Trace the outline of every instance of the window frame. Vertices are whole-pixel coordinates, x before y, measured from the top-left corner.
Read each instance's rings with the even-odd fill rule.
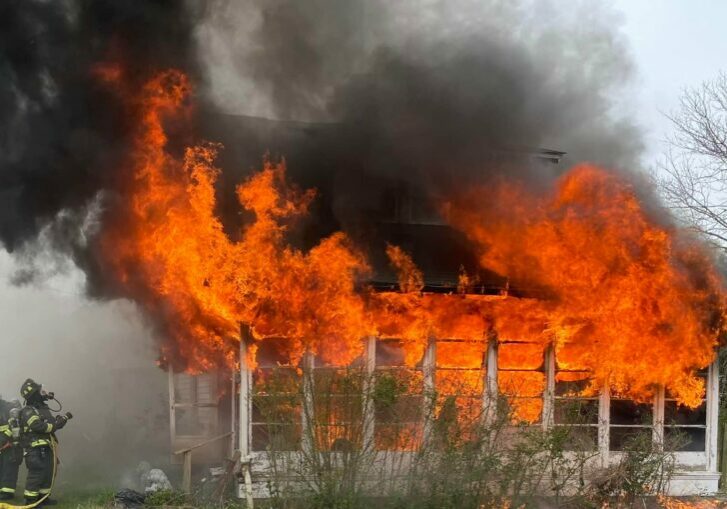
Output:
[[[674,451],[678,467],[713,472],[717,472],[717,450],[718,368],[716,360],[706,368],[706,404],[705,447],[704,451]],[[601,390],[598,396],[598,451],[601,463],[606,465],[618,462],[623,452],[610,450],[610,411],[611,397],[607,387]],[[483,373],[485,380],[483,387],[482,400],[486,419],[488,408],[494,408],[490,403],[499,396],[498,385],[498,338],[482,338],[487,343]],[[556,363],[553,346],[544,349],[545,389],[543,393],[543,407],[540,425],[545,429],[554,426],[555,386]],[[436,338],[430,338],[421,362],[421,369],[423,377],[423,392],[436,391]],[[246,425],[240,422],[241,444],[247,443],[247,451],[251,450],[252,401],[251,392],[252,370],[245,368],[247,363],[241,362],[243,377],[249,381],[240,391],[247,408]],[[652,426],[654,441],[660,441],[663,436],[665,425],[664,421],[665,401],[664,387],[659,387],[653,399]],[[378,369],[376,362],[376,349],[378,340],[390,340],[395,338],[364,338],[364,360],[366,372],[373,376]],[[363,398],[366,440],[375,440],[375,410],[369,398]],[[423,439],[426,441],[432,420],[423,416]],[[315,363],[312,355],[304,357],[304,365],[310,369],[315,369]],[[304,410],[301,424],[305,431],[307,423]],[[440,341],[451,341],[459,338],[441,338]],[[304,393],[312,388],[304,386]],[[426,408],[421,415],[427,416]],[[429,404],[425,396],[424,405]],[[252,451],[258,455],[262,451]]]

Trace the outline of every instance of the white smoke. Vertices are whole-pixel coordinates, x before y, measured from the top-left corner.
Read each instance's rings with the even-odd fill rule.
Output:
[[[71,411],[75,417],[59,434],[62,465],[59,481],[61,486],[70,482],[76,486],[114,485],[123,471],[134,468],[139,459],[155,459],[167,452],[169,443],[165,373],[156,366],[156,344],[134,305],[126,301],[101,302],[88,300],[83,294],[84,275],[76,268],[24,287],[7,283],[19,264],[7,254],[0,251],[0,347],[3,353],[0,368],[0,393],[4,399],[20,398],[19,387],[26,378],[32,378],[54,393],[63,405],[63,411]]]

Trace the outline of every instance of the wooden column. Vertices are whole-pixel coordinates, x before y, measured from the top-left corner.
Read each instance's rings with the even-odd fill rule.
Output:
[[[717,356],[709,368],[706,387],[707,425],[706,433],[707,457],[707,471],[711,472],[715,472],[719,471],[718,458],[719,399],[719,361]],[[722,466],[723,478],[725,471],[725,458],[723,454],[722,461]]]
[[[664,386],[660,386],[656,389],[653,404],[653,441],[663,447],[664,437],[664,422],[665,390]]]
[[[601,459],[601,465],[604,467],[608,466],[609,458],[609,448],[610,444],[609,435],[610,409],[610,391],[607,383],[605,384],[599,396],[599,426],[598,443]]]
[[[364,379],[363,390],[364,388],[363,429],[363,438],[364,450],[373,450],[375,435],[375,407],[373,397],[376,355],[376,337],[370,336],[364,339],[365,345],[364,352],[365,358]]]
[[[424,392],[423,403],[424,420],[423,439],[426,444],[431,437],[433,423],[435,402],[434,396],[436,389],[436,338],[429,338],[422,365],[423,375],[423,388]]]
[[[303,406],[301,427],[302,426],[301,446],[304,453],[311,454],[314,452],[315,438],[314,395],[314,374],[315,360],[314,355],[309,351],[305,351],[303,359]]]
[[[247,502],[247,508],[252,509],[253,493],[252,489],[250,448],[251,444],[251,425],[250,420],[252,408],[251,401],[252,372],[249,366],[249,346],[253,340],[249,325],[241,323],[240,336],[240,347],[239,360],[240,366],[238,424],[238,452],[233,453],[233,457],[238,457],[241,462],[241,471],[243,475],[244,487],[241,491],[242,486],[238,484],[238,497],[242,498],[243,492]],[[232,385],[233,389],[232,405],[234,414],[234,394],[235,380],[233,375]],[[234,442],[234,431],[232,435]]]
[[[237,450],[239,453],[239,445],[237,439],[238,434],[237,425],[237,406],[236,402],[237,398],[237,381],[239,374],[234,371],[236,370],[231,370],[230,375],[231,379],[230,384],[230,429],[231,433],[230,440],[230,457],[234,457]]]
[[[494,423],[497,419],[498,395],[498,368],[497,345],[497,337],[492,333],[488,338],[486,357],[486,365],[483,395],[483,418],[486,425]]]
[[[176,431],[176,406],[175,391],[174,374],[173,369],[170,364],[168,371],[168,382],[169,404],[170,439],[170,451],[173,451],[175,447]]]
[[[191,483],[192,461],[192,451],[190,450],[183,453],[183,468],[182,487],[182,491],[187,494],[191,493]]]
[[[543,394],[543,406],[542,425],[544,430],[550,428],[554,423],[555,388],[555,352],[552,344],[545,350],[544,357],[544,363],[546,382]]]
[[[238,447],[242,459],[249,455],[250,449],[250,406],[251,372],[249,368],[248,349],[249,342],[251,341],[251,333],[248,324],[241,325],[240,342],[240,374],[239,397]]]

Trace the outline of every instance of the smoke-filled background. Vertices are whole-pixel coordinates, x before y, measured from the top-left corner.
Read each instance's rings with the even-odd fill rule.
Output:
[[[119,163],[128,146],[130,128],[119,101],[100,85],[93,74],[94,64],[111,60],[124,62],[134,80],[140,83],[159,67],[180,66],[195,72],[192,33],[196,17],[178,2],[52,1],[11,1],[0,4],[0,244],[8,253],[0,258],[3,287],[0,296],[2,363],[0,367],[0,393],[6,398],[18,397],[21,382],[30,376],[54,391],[75,418],[60,435],[63,470],[59,485],[91,486],[99,482],[119,482],[121,471],[127,476],[141,458],[158,462],[160,448],[169,449],[166,375],[155,366],[156,347],[146,320],[131,302],[120,300],[103,302],[89,296],[110,297],[94,279],[93,231],[97,231],[104,204],[99,195],[107,190],[110,200],[124,176]]]
[[[641,150],[639,136],[619,101],[633,71],[624,39],[616,29],[620,17],[608,7],[591,2],[575,2],[566,9],[556,2],[458,0],[454,2],[312,1],[311,2],[219,2],[195,31],[209,97],[225,111],[290,120],[347,122],[356,135],[378,148],[394,149],[400,158],[439,163],[481,146],[536,147],[542,145],[568,148],[573,160],[588,159],[611,165],[632,165]]]
[[[4,365],[0,370],[0,391],[12,393],[28,375],[44,383],[78,416],[63,433],[68,469],[101,462],[114,468],[133,468],[132,459],[155,433],[161,448],[169,439],[157,416],[166,416],[164,374],[154,366],[156,343],[165,339],[159,317],[144,316],[119,290],[98,253],[95,236],[107,220],[124,213],[124,184],[129,175],[123,163],[130,143],[132,125],[119,98],[100,83],[94,71],[100,63],[119,62],[138,85],[157,71],[174,66],[188,73],[196,85],[197,136],[223,142],[220,211],[231,231],[239,222],[231,185],[260,161],[264,150],[288,157],[293,180],[312,186],[324,172],[331,183],[321,191],[328,204],[319,234],[345,227],[363,214],[368,190],[358,186],[362,174],[420,182],[430,189],[446,186],[454,172],[498,176],[504,168],[482,166],[483,150],[517,150],[544,147],[567,151],[567,161],[558,169],[507,168],[514,175],[544,186],[573,161],[589,160],[622,170],[638,168],[642,137],[629,115],[628,88],[633,69],[615,11],[602,3],[537,1],[430,1],[310,0],[182,2],[170,1],[11,0],[0,5],[0,243],[10,255],[2,257],[2,274],[15,287],[4,290],[0,315]],[[271,117],[301,128],[301,136],[283,144],[291,153],[282,153],[270,124],[237,116]],[[307,151],[308,132],[296,122],[316,122],[324,133],[314,155]],[[153,432],[144,436],[135,423],[140,421]],[[55,284],[59,293],[38,290]]]
[[[547,184],[573,162],[587,160],[618,169],[638,168],[642,147],[641,134],[629,116],[628,87],[633,70],[624,39],[615,28],[620,18],[607,6],[578,1],[565,10],[555,2],[456,1],[456,2],[313,1],[309,2],[218,2],[194,31],[205,82],[201,92],[219,111],[290,121],[335,123],[335,135],[305,136],[291,143],[271,143],[269,134],[258,144],[259,126],[241,136],[227,117],[223,127],[207,129],[235,155],[223,164],[244,170],[257,162],[261,149],[288,157],[290,174],[302,185],[316,185],[324,202],[328,197],[334,218],[327,232],[343,227],[347,232],[361,227],[361,217],[370,212],[365,205],[378,202],[375,186],[361,181],[361,175],[399,179],[436,192],[447,191],[455,175],[459,186],[464,175],[521,177],[533,184]],[[488,152],[530,150],[542,147],[568,152],[560,169],[527,165],[499,167],[488,162]],[[234,196],[222,194],[222,207],[228,217],[237,209]],[[298,147],[317,142],[319,146],[313,156],[295,153]],[[322,173],[335,173],[335,182],[327,188],[320,177],[310,177]],[[222,186],[228,190],[239,176],[230,168]]]
[[[75,418],[59,435],[63,472],[57,486],[91,487],[119,482],[133,485],[133,470],[141,459],[156,463],[168,461],[168,421],[166,375],[153,364],[156,353],[153,340],[138,311],[131,302],[118,300],[107,304],[90,300],[82,295],[83,276],[75,270],[67,276],[57,276],[45,280],[42,286],[4,287],[0,293],[0,320],[3,324],[0,342],[3,352],[0,373],[0,396],[5,399],[19,398],[20,384],[29,376],[45,386],[46,390],[55,392],[65,411],[73,412]],[[4,252],[0,257],[0,272],[6,277],[14,270],[14,261]]]

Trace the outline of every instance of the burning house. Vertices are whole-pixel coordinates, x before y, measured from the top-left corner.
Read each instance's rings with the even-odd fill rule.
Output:
[[[338,244],[319,260],[297,260],[315,266],[313,278],[323,278],[323,296],[316,280],[286,290],[300,293],[284,304],[323,324],[285,324],[291,335],[282,334],[279,320],[288,320],[287,310],[263,310],[228,338],[226,370],[204,365],[202,375],[169,372],[172,448],[179,462],[214,463],[239,451],[246,462],[239,477],[238,495],[266,496],[273,454],[281,452],[304,455],[309,451],[366,450],[387,459],[394,451],[409,454],[431,439],[447,405],[459,421],[486,423],[504,406],[509,425],[543,428],[571,427],[579,437],[567,448],[589,452],[593,468],[617,463],[633,437],[647,435],[674,452],[678,467],[668,489],[673,494],[715,493],[719,477],[717,461],[718,366],[715,359],[716,337],[708,326],[703,337],[688,340],[702,356],[683,370],[668,348],[679,345],[678,329],[692,335],[696,321],[715,319],[698,313],[693,323],[666,332],[652,329],[644,334],[663,345],[615,340],[639,327],[651,327],[649,313],[666,318],[676,293],[659,302],[639,304],[633,317],[623,295],[649,300],[636,286],[667,291],[657,282],[646,281],[630,269],[621,275],[600,274],[604,310],[583,309],[596,304],[581,293],[592,285],[560,290],[553,283],[577,286],[573,278],[588,270],[615,270],[616,258],[607,256],[608,265],[555,269],[553,277],[531,278],[527,272],[543,262],[579,264],[578,256],[559,258],[563,253],[543,253],[543,260],[517,260],[519,254],[490,248],[495,263],[483,263],[477,248],[480,233],[461,226],[472,218],[413,180],[372,175],[346,182],[320,168],[310,185],[319,190],[316,221],[302,224],[298,243],[315,254],[319,239],[337,230],[332,217],[344,217],[353,242],[366,242],[366,268],[348,281],[343,275],[358,272],[360,260]],[[548,214],[549,226],[528,224],[530,239],[513,239],[515,220],[484,240],[546,251],[555,229],[560,241],[589,250],[590,234],[608,238],[631,221],[645,221],[630,188],[588,166],[562,182],[556,201],[599,207],[598,214],[609,214],[613,205],[627,214],[593,227],[561,212]],[[253,166],[261,152],[285,153],[288,168],[304,167],[300,179],[310,178],[308,160],[325,161],[332,169],[345,164],[325,149],[341,143],[340,126],[277,122],[254,118],[225,117],[210,136],[235,149],[223,156],[226,165]],[[522,166],[548,173],[557,168],[564,153],[552,150],[486,150],[487,165]],[[671,277],[649,243],[665,231],[644,222],[627,242],[647,243],[625,256],[649,256],[642,277],[664,277],[682,293],[686,281]],[[263,171],[266,183],[252,177],[236,191],[242,201],[279,192],[267,206],[281,206],[277,200],[309,200],[302,193],[294,196],[281,191],[282,167],[269,162]],[[382,404],[373,394],[394,379],[396,399]],[[703,281],[693,295],[705,305],[710,282]],[[359,306],[376,315],[377,326],[369,329]],[[332,306],[332,316],[319,315],[308,306]],[[608,245],[600,244],[584,256],[599,258]],[[529,197],[524,193],[508,206],[526,205]],[[586,239],[568,239],[567,226]],[[578,192],[588,193],[589,205],[579,201]],[[491,197],[514,190],[492,189]],[[604,334],[610,345],[599,344],[598,334]],[[267,212],[251,205],[259,219]],[[687,263],[702,264],[698,256]],[[283,205],[295,210],[301,203]],[[349,389],[339,389],[344,378]],[[351,202],[337,203],[341,195]],[[205,280],[205,289],[217,283]]]
[[[160,342],[159,366],[168,372],[172,451],[190,480],[193,464],[216,463],[239,452],[243,461],[239,492],[263,494],[282,452],[287,475],[316,450],[330,458],[365,450],[375,466],[405,465],[425,446],[438,453],[449,439],[469,445],[489,429],[557,430],[567,428],[577,439],[566,444],[569,459],[582,451],[596,470],[619,461],[635,436],[675,454],[677,466],[669,487],[673,493],[715,492],[717,485],[718,350],[725,335],[725,285],[710,250],[663,209],[649,184],[635,171],[642,144],[634,122],[618,117],[613,97],[631,72],[623,42],[591,3],[560,13],[519,2],[431,2],[280,2],[34,2],[15,2],[5,19],[9,78],[0,84],[8,133],[3,137],[0,236],[3,247],[30,259],[26,281],[37,275],[33,256],[41,252],[70,258],[85,274],[89,297],[132,300],[147,318]],[[230,116],[229,95],[280,118],[317,119],[317,123]]]

